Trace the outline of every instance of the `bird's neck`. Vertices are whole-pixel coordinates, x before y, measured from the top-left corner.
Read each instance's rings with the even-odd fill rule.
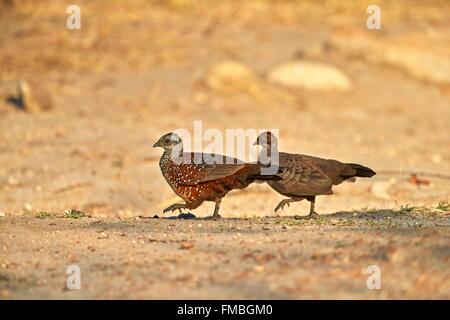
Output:
[[[166,162],[168,161],[175,162],[181,161],[180,159],[182,158],[184,153],[183,150],[183,146],[181,145],[177,145],[171,148],[166,148],[161,158],[161,162]]]
[[[258,157],[259,162],[266,165],[272,164],[272,162],[278,162],[278,149],[277,145],[273,145],[271,146],[264,146],[261,150]]]
[[[264,155],[264,154],[269,156],[273,154],[278,153],[278,146],[276,145],[269,145],[261,148],[260,155]]]

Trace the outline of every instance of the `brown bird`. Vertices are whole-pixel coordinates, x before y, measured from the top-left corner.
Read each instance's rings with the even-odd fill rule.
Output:
[[[278,153],[278,164],[283,173],[279,174],[283,179],[278,181],[266,181],[272,188],[281,194],[290,198],[284,199],[276,206],[275,211],[283,208],[293,202],[305,199],[311,203],[309,217],[318,217],[314,210],[316,195],[329,195],[333,193],[332,186],[339,184],[346,180],[354,181],[356,177],[371,177],[376,174],[372,169],[358,164],[350,163],[343,163],[336,160],[326,159],[299,154],[294,154],[278,152],[278,142],[275,136],[269,132],[265,132],[259,135],[254,145],[262,145],[262,149],[259,155],[259,161],[266,164],[270,157],[275,160]]]
[[[186,204],[174,204],[163,210],[163,214],[169,211],[179,210],[181,212],[183,208],[194,209],[201,205],[205,201],[214,201],[215,203],[213,218],[220,218],[219,211],[221,200],[228,192],[234,189],[243,189],[256,180],[272,180],[281,178],[275,175],[265,175],[261,173],[262,164],[257,163],[245,163],[239,159],[217,155],[202,153],[187,153],[183,151],[183,143],[180,137],[174,133],[169,133],[162,136],[152,147],[162,147],[164,151],[159,163],[163,176],[174,192],[184,200]]]

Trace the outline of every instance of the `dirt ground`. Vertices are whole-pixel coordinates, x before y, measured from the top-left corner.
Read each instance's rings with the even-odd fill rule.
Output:
[[[79,298],[96,299],[105,298],[134,299],[306,299],[310,298],[367,299],[449,298],[450,279],[448,268],[450,253],[449,216],[443,217],[430,212],[423,214],[385,211],[360,213],[337,213],[315,221],[297,220],[293,218],[238,218],[215,221],[201,219],[185,220],[174,219],[110,218],[44,218],[14,217],[2,222],[0,227],[1,255],[8,260],[2,264],[0,283],[3,287],[3,297],[14,298],[75,299]],[[74,264],[79,265],[81,273],[81,290],[69,290],[65,287],[67,277],[66,268]],[[366,284],[368,276],[363,271],[371,265],[378,265],[381,273],[381,289],[369,290]]]
[[[450,298],[449,248],[450,156],[450,2],[446,1],[378,1],[382,14],[382,30],[367,30],[366,25],[368,1],[325,1],[325,5],[310,1],[81,1],[81,30],[66,29],[66,4],[59,1],[0,1],[0,298],[364,298],[373,299],[408,298]],[[193,130],[194,120],[202,120],[204,129],[251,128],[280,129],[280,149],[366,165],[378,172],[375,177],[337,186],[333,196],[318,197],[315,209],[324,216],[317,221],[304,221],[293,217],[307,213],[308,203],[299,202],[274,215],[273,208],[283,198],[264,184],[253,185],[242,191],[232,191],[221,203],[222,222],[201,219],[212,213],[213,203],[206,203],[193,212],[198,219],[149,219],[178,200],[164,180],[157,164],[162,151],[151,147],[161,135],[178,128]],[[344,73],[352,84],[350,90],[312,90],[302,87],[291,88],[270,81],[269,75],[277,65],[297,59],[324,63]],[[53,100],[53,109],[33,114],[17,106],[17,83],[23,79],[32,80],[48,89]],[[226,61],[237,62],[249,71],[244,85],[211,85],[215,67]],[[368,290],[362,269],[372,264],[381,266],[382,290]],[[79,264],[82,274],[82,290],[65,290],[66,269],[69,264]],[[89,217],[74,219],[63,215],[69,208],[85,212]],[[411,182],[410,174],[417,172],[420,182]]]

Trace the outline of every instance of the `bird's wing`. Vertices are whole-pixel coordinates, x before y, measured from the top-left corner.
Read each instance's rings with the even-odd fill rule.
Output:
[[[333,186],[341,183],[345,180],[355,175],[356,174],[356,170],[350,166],[339,161],[332,159],[324,159],[316,157],[304,155],[295,155],[301,162],[309,163],[318,168],[333,182]]]
[[[293,155],[280,155],[280,165],[283,169],[283,173],[281,175],[283,179],[280,181],[274,182],[280,190],[280,192],[294,196],[301,196],[325,194],[331,194],[332,192],[331,187],[333,183],[331,179],[321,170],[319,166],[315,165],[314,161]]]
[[[243,163],[241,160],[229,157],[218,155],[212,155],[219,163],[211,163],[206,156],[212,156],[209,154],[202,154],[202,160],[196,159],[198,161],[191,164],[181,164],[181,170],[185,172],[185,175],[180,184],[187,185],[197,185],[206,182],[221,179],[236,174],[240,170],[244,168],[247,164]],[[197,152],[193,157],[200,157]]]

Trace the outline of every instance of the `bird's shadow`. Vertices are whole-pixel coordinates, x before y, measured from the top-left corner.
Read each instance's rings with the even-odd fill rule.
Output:
[[[359,211],[344,211],[336,212],[331,214],[327,214],[321,215],[321,217],[336,218],[340,219],[344,218],[361,219],[365,219],[369,218],[376,219],[391,217],[396,216],[400,213],[399,211],[384,209],[379,209],[381,210]]]
[[[218,219],[217,223],[212,223],[204,224],[199,232],[201,233],[228,232],[233,232],[233,227],[230,229],[218,227],[224,225],[219,222],[236,223],[255,219],[256,222],[268,224],[273,226],[277,225],[292,226],[300,226],[306,223],[308,225],[326,225],[338,227],[342,227],[383,226],[395,227],[412,223],[426,223],[427,218],[413,215],[414,214],[400,210],[376,209],[377,210],[359,211],[343,211],[330,214],[322,214],[314,219],[307,219],[306,216],[279,216],[267,216],[259,218],[226,218]],[[215,221],[209,217],[197,217],[191,213],[183,213],[177,216],[161,217],[157,215],[135,217],[142,222],[136,222],[132,219],[116,217],[116,219],[99,220],[89,216],[88,220],[84,220],[83,224],[76,227],[93,229],[100,231],[113,230],[122,232],[127,235],[131,229],[133,234],[142,235],[146,234],[151,230],[162,230],[158,221],[162,222],[165,221],[169,223],[161,225],[165,227],[168,225],[175,226],[174,222],[183,220],[204,221]],[[239,232],[254,233],[260,232],[258,228],[244,228]],[[74,225],[71,223],[62,225],[62,228],[74,229]],[[182,223],[178,226],[186,225]]]
[[[341,211],[333,213],[327,214],[319,214],[316,219],[312,219],[310,220],[325,219],[343,219],[362,220],[373,219],[373,220],[390,218],[397,217],[401,214],[405,217],[405,212],[400,210],[382,209],[375,209],[377,210],[359,211]],[[146,219],[180,220],[187,220],[191,219],[200,220],[211,220],[211,217],[198,217],[190,212],[185,213],[181,213],[176,216],[169,216],[167,217],[155,215],[153,216],[139,216],[139,218]],[[275,214],[273,215],[266,215],[265,218],[274,219],[289,219],[304,220],[309,219],[307,215],[300,216],[298,215],[281,215]],[[241,218],[225,218],[226,219],[235,219],[239,220]]]

